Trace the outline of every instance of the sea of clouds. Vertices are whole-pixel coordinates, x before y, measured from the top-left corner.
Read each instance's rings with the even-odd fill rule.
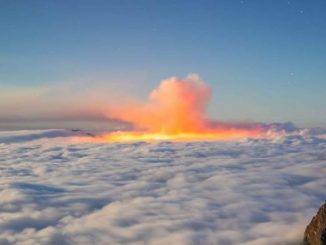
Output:
[[[298,245],[302,241],[304,229],[326,197],[326,139],[306,132],[265,139],[251,139],[228,142],[199,142],[183,143],[179,142],[129,143],[74,143],[68,139],[82,133],[63,130],[49,130],[45,131],[22,131],[0,132],[0,245],[17,244],[27,245],[44,244],[104,244],[164,244],[273,245]]]

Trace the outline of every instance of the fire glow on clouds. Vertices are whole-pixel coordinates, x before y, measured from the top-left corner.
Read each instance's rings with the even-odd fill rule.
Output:
[[[325,198],[326,175],[326,131],[321,129],[297,129],[291,124],[222,124],[206,117],[205,110],[211,94],[210,89],[195,75],[182,80],[171,78],[162,82],[159,88],[152,92],[147,103],[134,103],[121,106],[108,106],[107,116],[130,122],[135,125],[136,130],[132,132],[117,132],[91,137],[88,132],[77,130],[53,130],[0,132],[0,244],[45,245],[63,244],[67,245],[106,244],[147,244],[151,245],[166,244],[195,245],[217,244],[222,245],[289,245],[300,244],[305,226]],[[208,142],[173,142],[174,140],[187,141],[243,138],[249,139]],[[156,139],[163,142],[135,142],[106,144],[112,141],[152,141]],[[274,132],[276,137],[261,138]]]
[[[265,138],[275,134],[274,126],[260,123],[223,123],[210,118],[205,113],[212,94],[211,89],[202,81],[198,75],[193,74],[181,79],[172,77],[162,81],[158,87],[152,91],[145,102],[134,99],[127,95],[113,97],[106,83],[100,86],[84,87],[78,83],[56,85],[55,87],[41,87],[37,88],[0,91],[0,123],[13,121],[21,123],[26,129],[25,121],[35,122],[34,126],[41,122],[51,122],[51,128],[57,127],[60,121],[65,122],[72,120],[96,121],[100,119],[111,130],[113,128],[110,123],[115,122],[121,130],[122,121],[133,125],[133,131],[106,131],[95,137],[80,137],[79,142],[98,142],[143,141],[158,141],[162,140],[175,141],[228,140],[243,138]],[[77,123],[71,127],[79,127]]]
[[[233,124],[219,123],[208,118],[206,114],[206,109],[212,93],[210,88],[202,81],[198,75],[192,74],[183,79],[179,79],[174,77],[161,81],[159,87],[152,91],[149,96],[147,103],[136,102],[121,106],[110,108],[106,114],[108,117],[115,118],[131,123],[141,131],[125,132],[116,132],[103,135],[101,140],[114,141],[132,141],[143,140],[147,141],[154,140],[184,140],[188,141],[199,140],[220,140],[249,137],[263,137],[264,129],[260,124]]]

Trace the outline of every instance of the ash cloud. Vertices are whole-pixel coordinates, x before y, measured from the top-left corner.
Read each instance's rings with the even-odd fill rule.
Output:
[[[74,83],[61,83],[54,86],[42,86],[31,88],[3,88],[0,92],[0,130],[35,129],[72,128],[86,128],[105,129],[109,130],[113,128],[126,127],[131,127],[127,123],[105,117],[105,111],[109,106],[111,100],[119,100],[112,96],[109,88],[101,84],[101,86],[95,84],[93,87],[86,86],[81,88]]]
[[[205,128],[207,123],[206,116],[206,109],[212,93],[210,88],[202,81],[198,75],[193,74],[183,79],[172,77],[162,81],[159,86],[151,92],[146,103],[135,102],[131,104],[110,108],[107,115],[116,118],[133,123],[136,126],[150,131],[172,133],[183,131],[188,132],[194,132],[203,131]]]
[[[196,74],[191,74],[184,78],[172,77],[161,81],[158,87],[150,93],[146,102],[134,101],[130,103],[108,107],[106,116],[124,121],[129,122],[136,126],[136,129],[146,130],[150,132],[157,132],[170,134],[179,133],[204,133],[229,132],[241,135],[241,137],[253,137],[263,135],[265,136],[277,133],[289,133],[299,130],[291,123],[274,123],[270,124],[247,122],[224,122],[210,118],[206,111],[212,95],[212,91],[208,85]]]
[[[184,78],[171,77],[161,81],[160,85],[150,93],[146,102],[141,101],[107,86],[105,83],[96,84],[90,84],[82,86],[75,83],[62,83],[55,86],[44,86],[32,88],[22,88],[2,89],[0,93],[0,129],[39,129],[62,128],[88,128],[125,130],[130,129],[169,133],[184,132],[208,132],[221,129],[226,130],[235,130],[252,132],[261,131],[266,132],[270,125],[257,123],[245,123],[223,122],[210,118],[207,114],[206,110],[212,96],[212,90],[197,74],[191,74]],[[276,127],[272,124],[271,129]]]

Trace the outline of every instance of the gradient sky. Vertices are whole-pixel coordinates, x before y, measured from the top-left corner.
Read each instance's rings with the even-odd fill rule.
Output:
[[[208,112],[211,116],[220,120],[275,122],[291,121],[301,126],[326,126],[326,0],[223,0],[207,1],[175,0],[117,0],[113,1],[85,0],[0,0],[0,89],[8,94],[12,91],[29,91],[44,86],[59,87],[66,83],[73,83],[77,91],[78,87],[104,86],[112,90],[143,98],[163,79],[172,76],[183,77],[190,73],[197,73],[212,87],[214,95]],[[0,104],[0,121],[2,109]]]

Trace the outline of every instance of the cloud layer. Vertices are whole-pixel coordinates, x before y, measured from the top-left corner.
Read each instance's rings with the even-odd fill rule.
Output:
[[[308,134],[284,136],[268,140],[247,140],[228,142],[212,142],[172,143],[168,142],[146,143],[80,144],[72,143],[71,133],[60,131],[26,131],[22,132],[1,132],[0,140],[0,244],[185,244],[254,245],[297,244],[301,241],[304,228],[318,207],[325,200],[326,148],[326,141]]]

